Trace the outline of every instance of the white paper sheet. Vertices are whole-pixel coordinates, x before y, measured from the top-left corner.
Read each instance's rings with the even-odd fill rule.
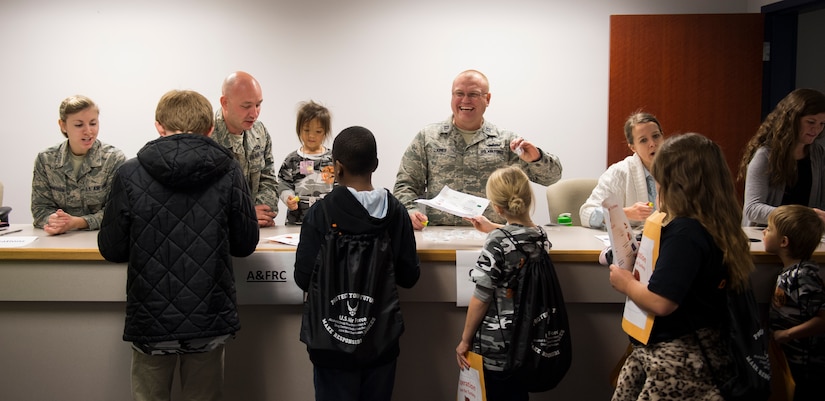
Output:
[[[0,237],[0,248],[7,248],[22,247],[30,244],[38,238],[37,236],[14,236],[10,235]]]
[[[616,265],[629,271],[632,271],[638,249],[638,245],[628,219],[624,213],[623,209],[615,195],[611,194],[602,203],[607,231],[610,241],[613,254],[613,260]]]
[[[419,199],[414,201],[459,217],[473,217],[481,215],[487,207],[489,203],[488,199],[475,196],[453,190],[445,185],[436,197],[431,199]]]
[[[297,246],[299,242],[300,234],[298,233],[293,233],[289,234],[285,234],[264,238],[267,240],[281,243],[289,245]]]

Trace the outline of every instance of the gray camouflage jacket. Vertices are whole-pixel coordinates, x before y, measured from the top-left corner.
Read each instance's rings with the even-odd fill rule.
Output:
[[[485,369],[501,372],[505,367],[507,354],[512,337],[515,308],[514,303],[515,296],[509,293],[514,290],[507,287],[507,280],[522,263],[524,256],[500,230],[494,230],[489,233],[475,266],[469,277],[475,284],[474,297],[485,303],[496,303],[489,306],[476,331],[477,341],[473,341],[473,351],[482,355]],[[517,224],[508,224],[501,228],[508,231],[529,256],[531,259],[539,256],[541,252],[549,252],[553,245],[546,239],[546,233],[539,227],[527,227]]]
[[[268,205],[273,212],[278,212],[278,202],[277,179],[272,151],[272,144],[270,135],[262,122],[256,121],[251,129],[244,131],[243,149],[235,149],[225,122],[222,115],[222,110],[216,111],[215,122],[215,128],[211,138],[218,143],[231,151],[235,158],[239,163],[250,188],[255,205]]]
[[[73,216],[85,218],[90,230],[98,230],[103,217],[104,209],[115,171],[125,160],[125,156],[119,149],[96,140],[84,159],[76,178],[69,154],[68,139],[58,145],[48,148],[37,155],[34,165],[31,199],[31,209],[34,227],[41,228],[48,222],[49,215],[60,209]]]
[[[428,125],[417,134],[402,157],[393,191],[394,196],[402,202],[408,211],[417,209],[419,205],[413,201],[421,198],[430,199],[436,196],[446,184],[453,190],[481,197],[486,198],[485,190],[487,179],[492,172],[499,168],[515,164],[520,165],[532,182],[547,186],[556,182],[561,178],[562,167],[558,158],[539,149],[541,156],[537,161],[530,163],[525,162],[509,149],[510,142],[519,136],[510,131],[501,130],[487,120],[476,133],[470,144],[465,144],[464,139],[452,123],[452,116],[445,121]],[[461,218],[430,208],[426,213],[431,225],[470,225]],[[503,219],[488,206],[484,213],[485,217],[494,222],[503,223]]]

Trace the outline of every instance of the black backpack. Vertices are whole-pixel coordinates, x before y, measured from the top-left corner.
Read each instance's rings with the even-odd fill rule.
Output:
[[[717,374],[708,360],[705,350],[699,342],[700,348],[707,365],[711,368],[712,377],[726,401],[763,401],[768,399],[771,391],[771,369],[769,357],[769,341],[768,334],[761,322],[759,308],[752,291],[749,286],[741,290],[725,288],[727,309],[720,332],[720,338],[724,352],[730,356],[731,360],[730,374]],[[723,382],[719,377],[730,377]],[[719,287],[727,286],[724,282]]]
[[[531,259],[529,255],[508,231],[500,229],[519,252],[524,255],[521,266],[508,277],[508,287],[515,289],[513,327],[504,374],[518,376],[529,392],[543,392],[555,388],[565,375],[572,363],[572,345],[567,312],[563,296],[552,260],[547,252],[541,252],[541,257]],[[536,244],[543,249],[541,244],[547,240],[545,232],[539,228],[542,233],[542,240]]]
[[[352,355],[361,362],[373,361],[396,343],[404,330],[395,278],[391,241],[386,231],[368,234],[351,234],[344,231],[329,219],[325,200],[320,200],[325,218],[329,226],[314,266],[304,307],[300,339],[311,350],[336,351]]]

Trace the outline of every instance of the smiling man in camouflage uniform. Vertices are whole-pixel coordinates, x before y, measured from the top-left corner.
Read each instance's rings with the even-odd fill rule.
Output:
[[[403,155],[397,175],[393,193],[406,207],[416,230],[422,229],[426,223],[433,225],[470,225],[461,218],[431,208],[426,215],[418,210],[415,199],[435,197],[445,185],[456,191],[486,198],[485,189],[487,178],[497,168],[518,164],[527,174],[531,181],[547,186],[559,180],[562,173],[562,166],[557,157],[547,153],[510,131],[500,129],[484,119],[483,115],[490,101],[489,82],[482,72],[472,70],[461,72],[452,83],[452,117],[442,122],[428,125],[417,134]],[[484,214],[489,220],[500,223],[504,222],[489,206]]]

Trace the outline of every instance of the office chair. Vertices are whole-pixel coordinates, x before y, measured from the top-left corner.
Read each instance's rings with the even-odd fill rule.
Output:
[[[579,210],[581,206],[588,198],[598,182],[598,178],[573,178],[571,179],[563,179],[549,186],[546,191],[546,198],[550,216],[554,223],[560,213],[570,213],[573,225],[576,226],[581,226]]]

